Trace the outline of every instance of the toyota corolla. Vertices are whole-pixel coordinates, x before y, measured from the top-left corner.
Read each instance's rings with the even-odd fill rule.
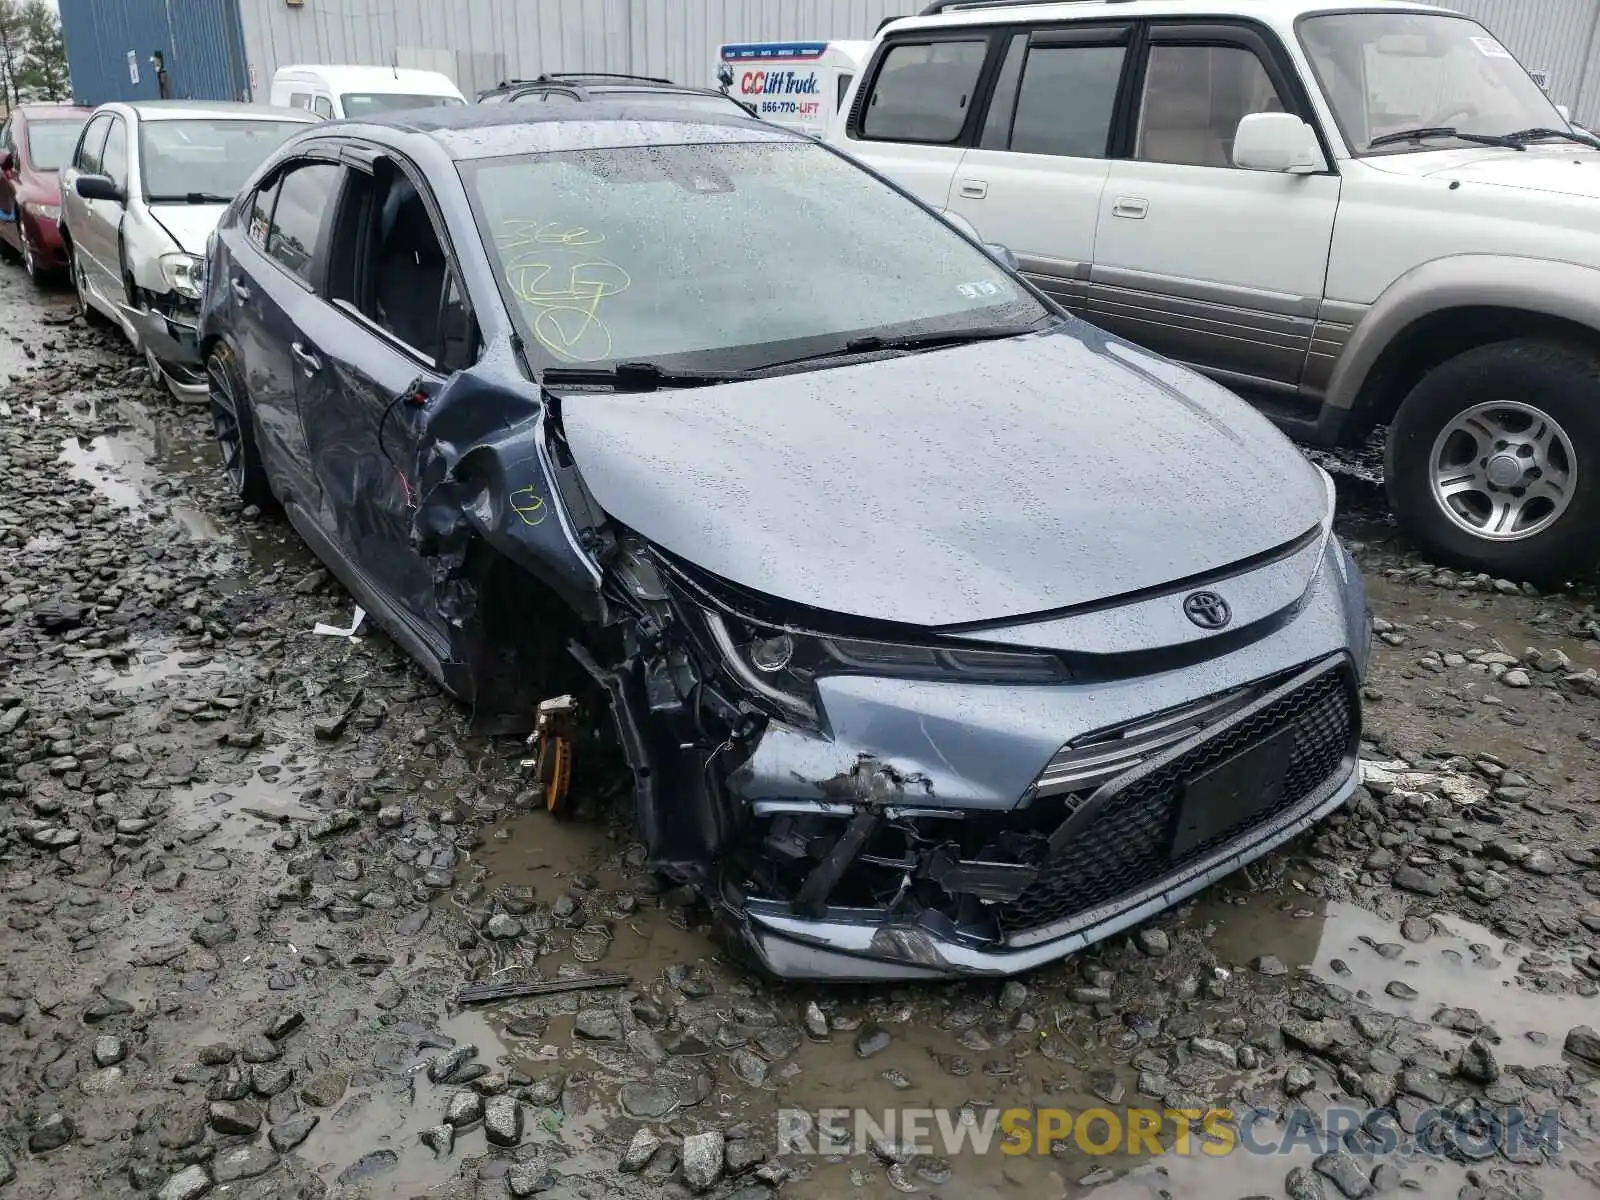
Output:
[[[811,139],[734,115],[594,105],[442,108],[311,128],[279,149],[224,214],[208,252],[201,328],[213,413],[227,476],[246,501],[275,503],[378,622],[489,728],[535,725],[544,797],[559,814],[585,791],[585,732],[611,721],[632,778],[637,828],[656,870],[698,888],[752,958],[781,977],[871,979],[1019,973],[1134,923],[1287,841],[1354,793],[1368,625],[1361,576],[1332,532],[1333,485],[1257,413],[1216,384],[1062,313],[1008,264],[893,186]]]

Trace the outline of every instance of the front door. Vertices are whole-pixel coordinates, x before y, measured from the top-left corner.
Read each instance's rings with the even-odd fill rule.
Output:
[[[325,501],[343,543],[361,569],[445,647],[450,631],[437,607],[432,565],[413,549],[411,534],[417,500],[414,476],[419,395],[432,394],[461,363],[460,342],[445,343],[446,315],[460,298],[431,203],[419,182],[384,158],[370,171],[351,169],[351,183],[337,213],[326,287],[333,309],[315,347],[327,387],[339,393],[314,399],[302,394],[302,417]]]
[[[109,113],[101,113],[88,121],[75,153],[73,162],[63,174],[63,203],[62,220],[72,239],[76,267],[93,293],[100,294],[104,270],[102,261],[109,239],[104,235],[110,209],[115,208],[120,222],[121,208],[109,201],[91,201],[79,196],[74,185],[79,176],[101,174],[102,155],[113,118]]]
[[[1300,176],[1247,170],[1232,166],[1231,147],[1237,123],[1248,113],[1286,110],[1315,121],[1295,76],[1280,63],[1282,50],[1251,26],[1173,24],[1151,28],[1131,156],[1112,163],[1100,202],[1088,307],[1090,319],[1133,340],[1240,386],[1292,390],[1300,384],[1323,291],[1341,179],[1333,170]]]
[[[0,130],[0,156],[4,156],[4,168],[0,170],[0,238],[21,250],[20,217],[16,193],[16,186],[21,166],[16,136],[20,118],[10,118]]]

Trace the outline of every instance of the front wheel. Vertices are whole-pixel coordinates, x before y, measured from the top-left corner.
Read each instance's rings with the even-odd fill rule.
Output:
[[[1426,551],[1440,560],[1497,576],[1559,583],[1593,569],[1600,555],[1600,360],[1576,348],[1534,340],[1514,340],[1483,346],[1450,359],[1425,375],[1403,402],[1389,430],[1385,472],[1389,501],[1402,526]]]

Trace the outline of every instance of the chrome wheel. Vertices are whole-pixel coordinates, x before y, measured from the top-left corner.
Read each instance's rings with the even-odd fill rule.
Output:
[[[1457,526],[1479,538],[1502,542],[1532,538],[1557,521],[1569,507],[1577,484],[1577,463],[1571,438],[1555,420],[1536,407],[1516,400],[1479,404],[1459,413],[1438,434],[1431,451],[1433,497],[1449,519]]]
[[[245,484],[245,470],[241,424],[238,406],[227,371],[212,366],[208,371],[210,402],[214,430],[221,457],[224,474],[237,493],[243,493]]]

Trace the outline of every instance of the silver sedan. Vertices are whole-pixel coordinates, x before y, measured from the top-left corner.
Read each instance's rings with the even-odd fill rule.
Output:
[[[202,256],[206,240],[227,203],[259,164],[294,131],[321,119],[306,111],[240,103],[159,101],[103,104],[91,117],[61,178],[61,228],[73,279],[85,313],[96,312],[119,325],[144,356],[153,377],[181,397],[205,399],[208,387],[198,365],[196,336]]]

